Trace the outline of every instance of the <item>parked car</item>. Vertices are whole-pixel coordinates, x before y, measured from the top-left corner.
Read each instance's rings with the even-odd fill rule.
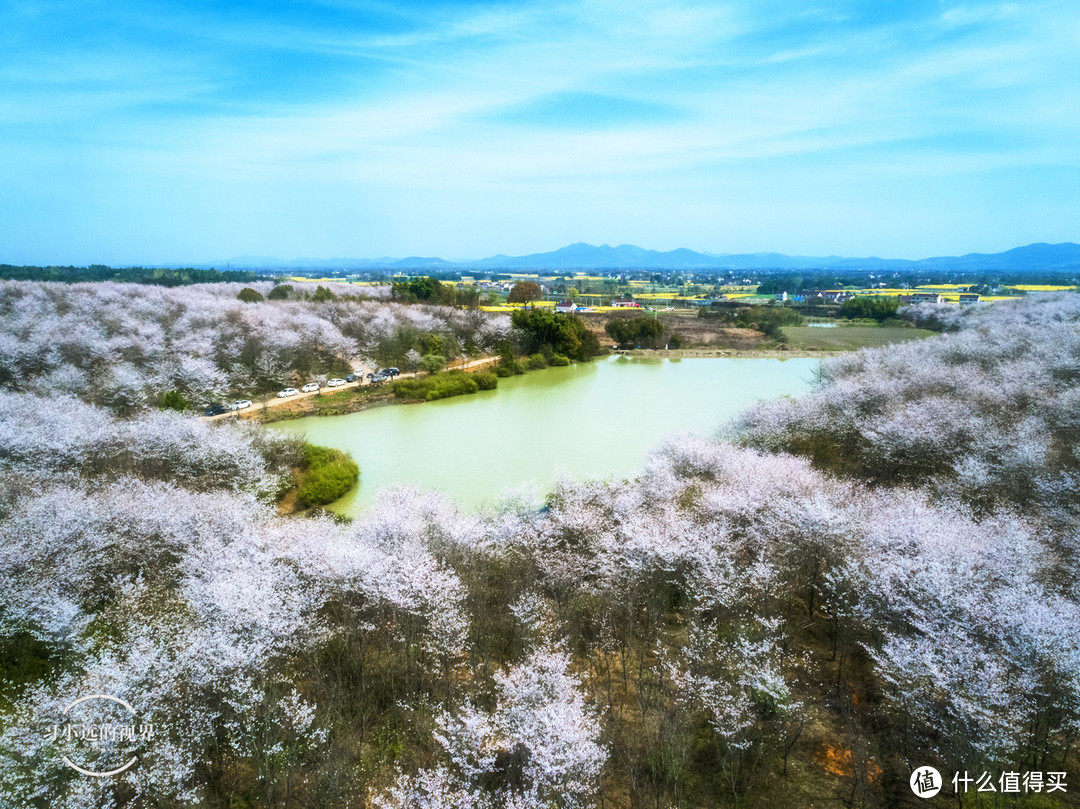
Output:
[[[346,380],[339,378],[334,378],[327,381],[326,386],[329,387],[337,387],[346,384]]]
[[[212,404],[206,407],[203,414],[205,416],[214,416],[223,414],[229,412],[229,407],[220,403]]]
[[[349,383],[355,382],[360,380],[361,376],[355,373],[351,373],[346,376],[345,381]]]
[[[320,387],[318,383],[312,382],[304,385],[301,389],[302,392],[306,393],[318,391]]]
[[[249,408],[252,406],[251,400],[244,399],[233,402],[229,407],[229,411],[236,411]]]
[[[371,383],[376,384],[381,383],[387,380],[389,378],[384,374],[380,372],[371,376]]]
[[[290,387],[282,390],[277,393],[277,398],[283,398],[297,395],[301,392],[299,390]]]
[[[392,378],[397,376],[400,372],[398,368],[394,367],[390,367],[381,371],[381,373],[388,377]]]

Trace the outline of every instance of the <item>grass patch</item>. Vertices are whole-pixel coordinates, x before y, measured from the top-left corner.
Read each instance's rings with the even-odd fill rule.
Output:
[[[787,326],[782,329],[783,339],[793,349],[810,351],[819,350],[846,351],[884,346],[889,344],[905,342],[932,336],[937,333],[929,330],[907,327],[858,325],[856,326],[839,326],[835,328],[818,328],[806,326]]]
[[[497,383],[497,376],[489,372],[470,374],[460,371],[451,371],[432,375],[421,378],[401,380],[392,384],[395,397],[412,401],[431,401],[455,396],[472,394],[482,389],[493,389]]]
[[[548,362],[542,353],[537,353],[530,356],[525,362],[526,368],[529,370],[539,370],[548,367]]]
[[[297,488],[297,499],[304,507],[309,507],[327,504],[341,497],[355,485],[359,475],[359,467],[347,454],[339,450],[305,443],[299,480]]]

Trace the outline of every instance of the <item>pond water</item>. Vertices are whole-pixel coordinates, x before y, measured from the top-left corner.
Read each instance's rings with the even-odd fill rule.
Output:
[[[650,452],[672,434],[687,430],[710,434],[754,400],[801,393],[809,388],[818,359],[650,359],[611,357],[499,380],[498,390],[421,404],[378,407],[344,416],[311,417],[267,426],[299,434],[312,443],[347,450],[361,466],[360,485],[329,508],[353,516],[371,504],[382,487],[400,485],[442,490],[465,508],[496,502],[503,491],[536,484],[544,492],[561,473],[577,479],[632,476]]]
[[[810,327],[827,328],[835,328],[839,325],[836,323],[813,322],[806,324]]]

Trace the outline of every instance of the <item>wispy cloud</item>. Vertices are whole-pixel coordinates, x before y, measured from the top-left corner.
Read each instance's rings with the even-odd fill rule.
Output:
[[[768,248],[919,255],[1076,237],[1063,222],[1080,221],[1075,200],[1060,192],[1042,230],[1018,216],[1008,184],[1059,165],[1063,184],[1074,183],[1080,158],[1080,23],[1067,2],[886,4],[853,2],[802,8],[780,0],[664,3],[597,0],[559,4],[398,4],[328,0],[303,4],[190,5],[12,1],[0,13],[0,243],[24,260],[41,254],[43,233],[61,253],[65,237],[40,220],[50,205],[83,251],[103,229],[101,197],[124,218],[100,244],[110,255],[68,254],[64,260],[142,260],[117,244],[186,244],[191,258],[279,249],[289,254],[396,253],[478,254],[550,247],[614,227],[635,242],[634,227],[669,246],[676,236],[715,251]],[[952,244],[909,241],[925,213],[896,206],[921,195],[970,205]],[[297,230],[299,199],[336,225]],[[232,233],[221,225],[222,213],[254,205],[259,215],[234,215]],[[359,221],[330,208],[343,205],[380,215]],[[809,201],[818,188],[823,210],[807,215]],[[41,203],[28,212],[18,197],[31,194]],[[550,209],[560,194],[568,198],[558,214]],[[717,220],[730,224],[715,244]]]

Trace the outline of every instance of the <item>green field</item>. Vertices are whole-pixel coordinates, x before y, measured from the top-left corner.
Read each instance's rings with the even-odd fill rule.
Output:
[[[784,340],[791,348],[801,350],[854,350],[866,347],[876,347],[918,339],[935,335],[933,331],[908,327],[865,325],[848,326],[840,325],[835,328],[822,328],[806,326],[789,326],[783,328]]]

